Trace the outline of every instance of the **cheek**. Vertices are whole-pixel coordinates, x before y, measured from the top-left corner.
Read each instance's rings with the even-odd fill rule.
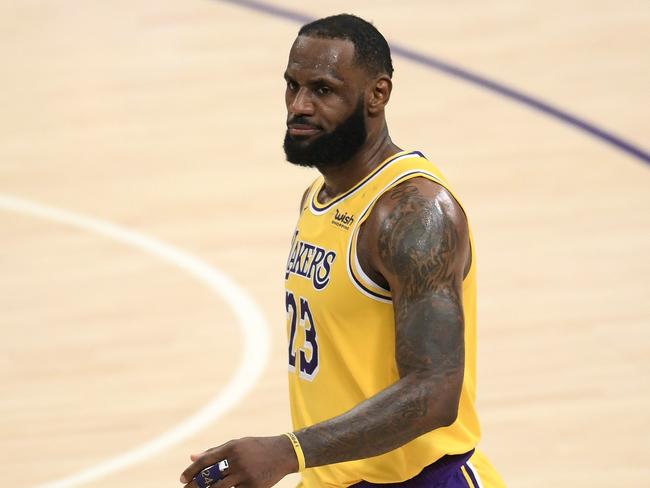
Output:
[[[318,113],[321,125],[328,131],[330,131],[334,129],[347,119],[351,113],[351,106],[346,102],[340,99],[324,102],[320,105]]]
[[[293,100],[293,95],[291,91],[287,88],[286,87],[284,96],[285,98],[285,105],[287,109],[289,108]]]

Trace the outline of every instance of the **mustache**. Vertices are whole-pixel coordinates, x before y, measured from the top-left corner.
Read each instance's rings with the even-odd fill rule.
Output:
[[[323,128],[320,126],[311,122],[306,118],[301,116],[297,116],[287,120],[287,126],[296,125],[304,125],[314,129],[318,129],[319,130]]]

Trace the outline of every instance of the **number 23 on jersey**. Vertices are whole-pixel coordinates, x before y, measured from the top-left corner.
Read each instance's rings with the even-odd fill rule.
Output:
[[[301,378],[311,381],[315,378],[319,370],[319,357],[318,336],[311,309],[307,300],[301,297],[296,297],[292,292],[286,291],[286,308],[288,325],[290,329],[288,351],[289,370],[293,372],[297,369]],[[304,343],[301,347],[297,348],[298,336],[303,337],[302,331],[304,331]]]

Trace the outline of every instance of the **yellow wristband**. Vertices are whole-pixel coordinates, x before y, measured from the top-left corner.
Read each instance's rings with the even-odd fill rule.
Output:
[[[293,448],[297,457],[299,469],[299,473],[305,470],[305,459],[303,451],[299,441],[296,435],[292,432],[285,433],[291,442]]]

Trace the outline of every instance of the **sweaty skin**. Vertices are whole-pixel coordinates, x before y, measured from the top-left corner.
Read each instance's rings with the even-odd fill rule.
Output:
[[[464,323],[462,303],[462,283],[471,261],[467,221],[460,206],[445,189],[430,180],[415,178],[395,187],[381,197],[361,229],[357,252],[364,271],[377,282],[385,284],[392,291],[396,329],[396,355],[400,377],[399,381],[340,416],[295,432],[302,446],[307,467],[311,467],[375,456],[396,448],[431,430],[452,424],[456,419],[464,369]],[[354,61],[354,46],[350,41],[299,36],[291,50],[285,76],[287,87],[285,95],[288,129],[297,116],[320,130],[312,132],[301,126],[294,129],[303,133],[305,144],[319,136],[319,131],[331,131],[351,114],[362,96],[365,104],[368,138],[353,158],[333,167],[319,168],[326,182],[317,199],[324,204],[351,188],[381,162],[401,150],[390,140],[384,111],[393,87],[387,74],[372,74]],[[227,458],[231,466],[225,479],[211,486],[218,488],[234,486],[262,488],[271,487],[287,474],[298,471],[298,463],[289,438],[281,436],[237,439],[192,456],[193,463],[182,473],[181,481],[187,484],[202,468]],[[196,482],[192,481],[185,487],[196,488]]]
[[[339,166],[320,170],[325,178],[325,185],[318,198],[320,202],[325,203],[350,188],[370,173],[379,163],[400,150],[390,139],[383,109],[390,99],[393,81],[386,75],[369,76],[366,69],[354,63],[354,45],[349,41],[337,39],[322,39],[299,36],[292,47],[285,75],[287,86],[285,98],[288,113],[287,124],[291,130],[292,121],[297,117],[308,118],[312,124],[330,132],[353,112],[360,97],[364,98],[366,109],[366,125],[368,134],[366,142],[352,159]]]

